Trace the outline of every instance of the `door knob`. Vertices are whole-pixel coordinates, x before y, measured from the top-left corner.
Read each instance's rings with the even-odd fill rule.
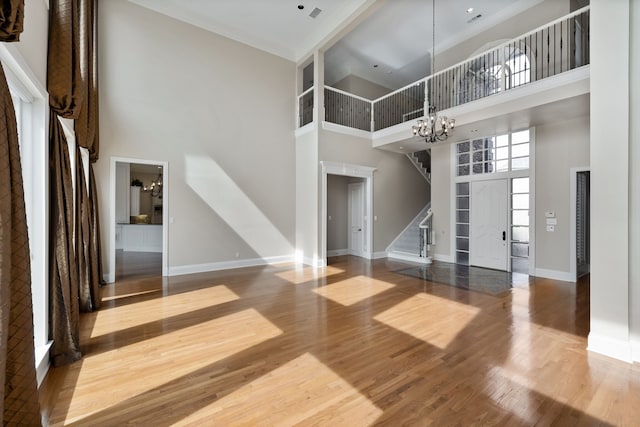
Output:
[[[502,234],[502,240],[505,241],[506,241],[506,231],[503,231]]]

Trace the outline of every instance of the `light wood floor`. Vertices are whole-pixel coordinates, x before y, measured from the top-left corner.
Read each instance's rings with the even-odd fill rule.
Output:
[[[516,287],[507,296],[496,297],[426,282],[391,272],[407,265],[386,260],[368,261],[352,257],[331,258],[329,267],[319,270],[286,265],[164,278],[150,277],[121,281],[103,288],[104,307],[98,312],[82,316],[82,346],[84,359],[68,367],[51,370],[41,390],[42,412],[51,425],[117,426],[122,425],[322,425],[331,426],[390,425],[617,425],[638,426],[640,421],[640,368],[586,352],[588,325],[588,278],[577,284],[536,279],[529,289]]]

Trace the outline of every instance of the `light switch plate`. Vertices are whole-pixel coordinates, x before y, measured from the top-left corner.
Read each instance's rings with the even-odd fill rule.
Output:
[[[547,225],[546,227],[546,231],[549,232],[554,232],[555,230],[555,226],[553,225]]]
[[[546,224],[549,225],[557,225],[557,218],[547,218],[546,220]]]
[[[546,211],[545,213],[545,217],[548,218],[555,218],[556,216],[555,212],[553,211]]]

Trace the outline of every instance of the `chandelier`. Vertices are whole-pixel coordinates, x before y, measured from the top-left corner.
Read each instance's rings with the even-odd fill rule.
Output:
[[[152,181],[150,185],[144,185],[142,190],[151,194],[152,197],[160,197],[161,199],[162,193],[162,188],[163,184],[162,179],[162,172],[161,167],[159,167],[160,171],[156,179]]]
[[[432,144],[439,141],[443,141],[447,139],[450,131],[455,127],[455,119],[450,119],[445,116],[438,117],[435,106],[430,105],[427,120],[418,119],[417,124],[412,127],[413,135],[423,137],[426,142]],[[435,0],[432,0],[432,40],[431,71],[430,78],[433,78],[435,67]],[[433,102],[434,97],[430,96],[429,99],[430,104]]]

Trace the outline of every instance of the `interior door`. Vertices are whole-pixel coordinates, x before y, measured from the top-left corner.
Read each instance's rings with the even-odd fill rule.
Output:
[[[479,181],[471,182],[471,197],[470,246],[470,265],[500,270],[507,270],[508,214],[508,184],[506,179],[499,180]]]
[[[348,192],[349,196],[348,201],[349,233],[349,252],[354,255],[363,256],[364,228],[364,183],[352,183],[348,185]]]

